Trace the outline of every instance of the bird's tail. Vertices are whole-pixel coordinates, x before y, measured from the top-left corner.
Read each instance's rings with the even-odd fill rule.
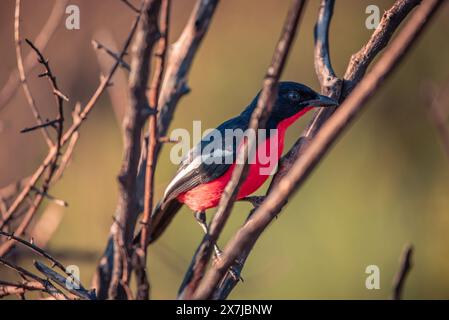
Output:
[[[180,209],[183,205],[177,199],[173,199],[162,205],[158,203],[153,210],[152,214],[151,225],[151,232],[149,242],[151,244],[157,240],[161,236],[168,226],[176,214]],[[139,243],[141,235],[141,231],[140,230],[134,239],[134,243]]]

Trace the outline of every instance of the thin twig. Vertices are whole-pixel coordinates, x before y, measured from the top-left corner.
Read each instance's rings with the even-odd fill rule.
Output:
[[[55,271],[48,267],[44,264],[38,261],[34,261],[34,265],[40,272],[46,276],[46,278],[50,279],[63,288],[72,294],[82,299],[89,300],[96,300],[95,291],[89,291],[84,288],[80,283],[79,279],[76,279],[73,275],[69,274],[63,276]]]
[[[392,300],[401,300],[404,286],[406,278],[412,267],[412,263],[413,247],[412,245],[407,245],[404,249],[401,257],[400,266],[399,270],[394,279],[393,286],[393,291]]]
[[[100,43],[100,42],[96,40],[92,40],[93,47],[98,50],[104,50],[107,54],[120,63],[120,66],[129,71],[130,71],[130,67],[128,63],[118,56],[120,55],[118,54],[104,45]]]
[[[1,264],[10,269],[15,271],[21,278],[27,281],[31,279],[41,284],[44,289],[42,291],[52,296],[57,300],[67,300],[68,298],[62,291],[58,289],[49,281],[41,278],[25,269],[15,265],[0,257],[0,264]]]
[[[45,292],[46,288],[43,284],[37,281],[24,281],[21,283],[14,283],[3,281],[0,280],[0,298],[2,298],[6,296],[15,295],[22,296],[26,293],[30,291],[38,291]]]
[[[141,11],[128,0],[119,0],[123,3],[136,13],[139,14],[140,12]]]
[[[158,137],[166,136],[177,104],[181,98],[183,96],[190,91],[187,85],[187,78],[196,53],[202,42],[202,40],[208,29],[219,0],[198,0],[193,10],[188,22],[178,40],[172,46],[169,54],[167,58],[167,67],[161,90],[158,107],[160,111],[158,118]],[[156,158],[160,151],[158,148]]]
[[[330,120],[326,122],[315,138],[306,149],[302,156],[296,160],[288,175],[284,176],[281,180],[272,190],[260,207],[258,207],[252,216],[228,243],[218,264],[212,266],[200,284],[194,298],[199,299],[211,298],[220,281],[234,262],[243,251],[249,253],[262,232],[281,210],[287,198],[297,190],[303,183],[335,141],[366,105],[368,100],[379,88],[382,83],[392,72],[418,38],[438,8],[444,2],[441,0],[430,0],[423,3],[400,32],[374,67],[360,82],[352,93],[338,109]]]
[[[50,148],[53,146],[53,142],[45,125],[39,112],[34,99],[31,93],[26,76],[22,56],[21,44],[20,33],[20,16],[21,0],[16,0],[15,10],[14,29],[14,33],[16,53],[17,66],[19,74],[20,81],[26,97],[29,106],[38,125],[35,128],[41,131],[46,142]]]
[[[66,269],[64,265],[54,258],[47,252],[43,249],[35,245],[30,242],[15,236],[13,233],[9,233],[1,231],[0,230],[0,235],[16,241],[29,248],[33,251],[51,261],[53,265],[54,266],[58,267],[61,271],[66,272]]]

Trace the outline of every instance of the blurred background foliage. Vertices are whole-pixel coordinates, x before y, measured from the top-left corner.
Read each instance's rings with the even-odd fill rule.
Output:
[[[405,298],[449,298],[449,164],[441,149],[434,128],[428,118],[422,86],[429,81],[443,85],[449,78],[448,6],[445,6],[409,56],[372,100],[368,109],[337,144],[275,222],[266,231],[256,245],[243,271],[245,282],[237,286],[230,298],[266,299],[345,298],[377,299],[390,297],[392,280],[399,264],[398,259],[405,244],[411,242],[415,246],[414,267],[406,283]],[[172,127],[191,129],[193,120],[201,120],[204,129],[216,126],[226,119],[237,114],[248,104],[259,89],[289,5],[288,0],[223,0],[219,5],[210,29],[196,58],[190,77],[191,93],[180,101]],[[117,198],[116,178],[122,157],[120,126],[117,119],[126,107],[125,87],[122,76],[113,81],[121,93],[122,105],[113,109],[108,94],[104,95],[81,130],[81,136],[71,165],[63,178],[52,190],[53,195],[68,202],[61,224],[49,244],[50,252],[66,253],[63,262],[80,266],[82,282],[89,284],[99,257],[105,245]],[[72,0],[81,10],[81,30],[66,30],[63,21],[45,51],[58,78],[61,90],[71,98],[68,108],[73,108],[76,101],[86,102],[98,84],[101,69],[90,41],[95,38],[110,46],[121,45],[129,30],[133,15],[119,0],[88,1]],[[150,249],[149,264],[153,299],[173,299],[202,234],[188,209],[183,209],[165,235]],[[46,147],[40,133],[20,134],[21,129],[34,122],[21,90],[0,114],[0,188],[33,172],[46,154]],[[350,56],[366,42],[372,31],[365,28],[366,5],[377,4],[383,13],[395,1],[337,1],[331,28],[331,55],[337,74],[342,77]],[[313,30],[319,1],[309,1],[297,38],[282,78],[304,83],[319,90],[313,65]],[[14,0],[0,2],[0,45],[2,56],[0,83],[4,83],[16,64],[13,42]],[[45,0],[38,1],[23,0],[22,36],[34,39],[51,11],[53,1]],[[47,82],[37,78],[39,67],[28,75],[32,91],[43,114],[50,119],[56,112]],[[177,39],[193,6],[194,0],[173,0],[170,42]],[[170,145],[166,145],[158,163],[156,195],[160,196],[176,168],[169,160]],[[219,243],[224,244],[244,220],[250,206],[238,203]],[[365,289],[365,268],[373,263],[381,269],[381,290]],[[286,146],[291,146],[311,115],[288,131]],[[63,210],[48,202],[42,210]],[[71,252],[84,253],[70,256]]]

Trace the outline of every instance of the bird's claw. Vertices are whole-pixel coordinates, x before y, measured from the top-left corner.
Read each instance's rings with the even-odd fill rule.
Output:
[[[244,282],[244,280],[242,276],[240,274],[239,270],[237,269],[233,266],[231,266],[228,271],[234,280]],[[214,257],[214,261],[213,262],[214,264],[219,262],[221,258],[222,254],[223,253],[219,250],[216,250]],[[235,262],[236,264],[241,265],[236,259]]]

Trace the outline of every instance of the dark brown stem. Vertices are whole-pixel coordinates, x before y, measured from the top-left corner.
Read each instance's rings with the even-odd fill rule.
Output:
[[[137,297],[138,300],[148,299],[149,295],[149,284],[148,277],[146,273],[146,269],[147,251],[151,226],[151,216],[153,208],[155,163],[155,152],[158,144],[157,129],[157,114],[156,112],[149,117],[148,134],[149,140],[147,148],[145,185],[144,210],[142,221],[142,231],[140,241],[140,245],[136,251],[138,261],[136,269],[136,275],[138,284]],[[170,0],[163,0],[161,8],[161,17],[160,30],[161,36],[159,40],[158,47],[155,53],[156,60],[155,69],[149,95],[149,99],[150,107],[156,111],[158,108],[158,102],[165,66],[165,60],[168,44]]]
[[[130,105],[124,120],[124,156],[118,178],[119,186],[119,197],[116,212],[116,220],[111,229],[111,235],[114,240],[114,262],[112,272],[112,277],[108,293],[109,299],[117,299],[123,296],[119,291],[119,286],[129,286],[129,269],[124,264],[131,259],[131,245],[139,206],[136,191],[136,180],[138,169],[142,130],[148,113],[145,109],[149,108],[146,94],[146,90],[150,73],[150,59],[153,47],[159,38],[158,20],[161,0],[145,0],[143,4],[141,21],[138,27],[133,48],[129,81],[130,95]]]
[[[15,14],[14,25],[14,33],[17,65],[19,76],[20,81],[26,97],[28,104],[38,125],[34,128],[40,129],[46,142],[50,148],[53,146],[53,142],[45,125],[42,119],[28,85],[28,82],[26,77],[24,65],[22,57],[21,43],[20,32],[20,16],[21,0],[16,0]]]

